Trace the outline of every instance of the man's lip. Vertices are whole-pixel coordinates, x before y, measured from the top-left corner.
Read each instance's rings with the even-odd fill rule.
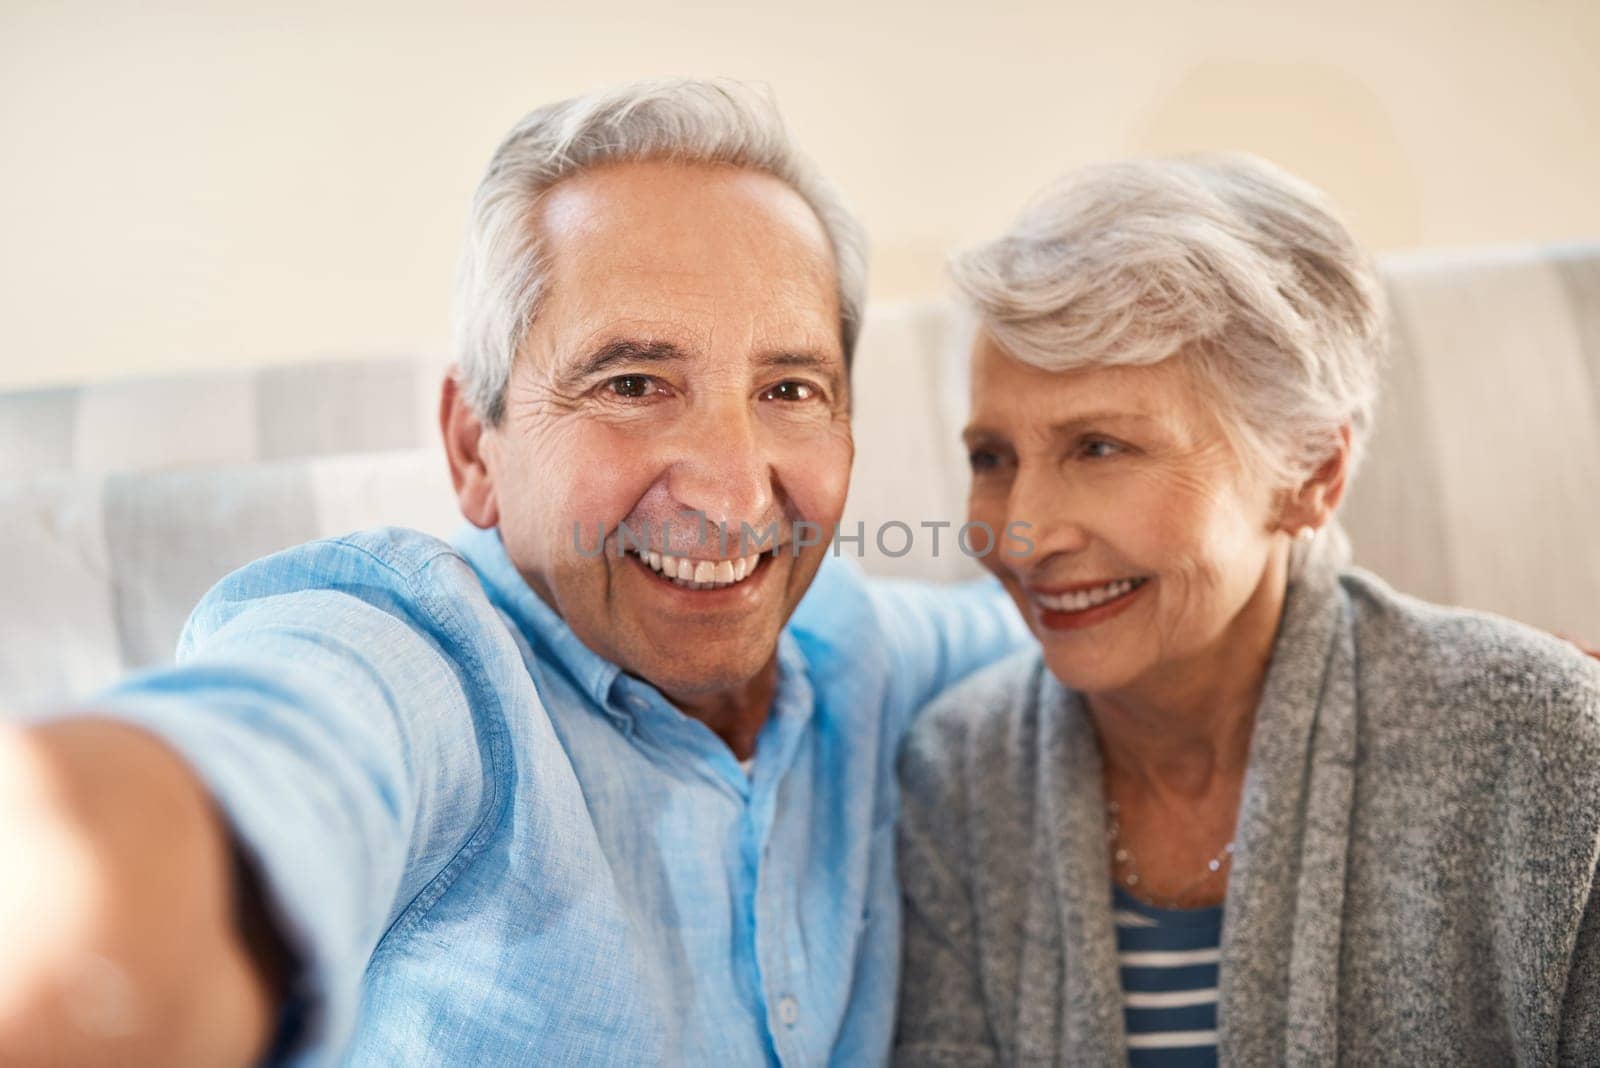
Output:
[[[724,598],[742,599],[760,596],[757,592],[765,584],[767,572],[776,564],[767,553],[752,554],[757,560],[756,566],[744,579],[710,588],[692,589],[678,584],[686,580],[671,579],[652,567],[635,552],[622,554],[643,574],[654,580],[652,586],[670,595],[697,598],[714,598],[718,604]],[[714,563],[707,560],[701,562]]]
[[[788,550],[788,543],[780,546],[759,548],[749,553],[737,553],[726,556],[694,556],[686,553],[663,549],[655,545],[647,546],[644,551],[652,552],[697,564],[703,562],[715,564],[725,561],[732,563],[748,556],[780,555]],[[624,548],[619,545],[614,555],[618,557],[638,557],[638,549],[631,545]]]

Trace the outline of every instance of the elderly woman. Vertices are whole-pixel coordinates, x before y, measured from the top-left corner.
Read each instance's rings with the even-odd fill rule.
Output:
[[[981,318],[973,371],[970,517],[997,530],[1026,522],[1027,538],[987,558],[1031,625],[1040,645],[950,692],[921,719],[902,756],[901,874],[908,904],[898,1059],[905,1064],[1011,1064],[1600,1063],[1600,906],[1594,893],[1600,830],[1600,670],[1571,647],[1504,619],[1424,604],[1347,565],[1334,518],[1369,435],[1384,334],[1378,287],[1364,257],[1316,192],[1259,160],[1227,158],[1097,166],[1050,189],[1007,234],[956,261],[955,277]]]

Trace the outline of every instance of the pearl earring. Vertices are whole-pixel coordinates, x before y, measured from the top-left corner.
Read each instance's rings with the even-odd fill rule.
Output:
[[[1296,538],[1300,541],[1309,543],[1315,539],[1317,532],[1316,528],[1308,525],[1300,527],[1296,534]]]

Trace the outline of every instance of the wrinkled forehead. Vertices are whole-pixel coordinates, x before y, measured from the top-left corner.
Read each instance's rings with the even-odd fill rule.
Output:
[[[969,424],[972,429],[1004,434],[1086,418],[1133,418],[1197,430],[1215,425],[1215,405],[1208,381],[1190,353],[1180,352],[1157,363],[1137,365],[1095,364],[1058,370],[1039,367],[1011,356],[990,334],[979,331],[971,353],[971,411]]]
[[[643,301],[666,294],[713,299],[803,299],[808,313],[837,315],[838,302],[834,255],[821,223],[799,193],[771,175],[729,166],[689,166],[672,163],[633,163],[588,171],[559,183],[543,197],[533,222],[555,289],[567,280],[582,284],[573,297],[624,296],[634,290]]]
[[[687,348],[708,346],[721,334],[731,343],[793,345],[811,333],[836,339],[840,328],[837,283],[831,247],[818,219],[798,193],[772,176],[740,168],[655,162],[618,165],[587,172],[560,183],[544,196],[534,219],[549,279],[539,315],[565,332],[591,333],[617,325],[625,330],[663,333],[659,340]]]
[[[819,219],[801,195],[784,181],[766,172],[729,165],[656,161],[626,162],[590,168],[556,183],[540,197],[534,224],[549,237],[627,235],[671,231],[686,241],[712,236],[723,224],[734,223],[734,237],[745,236],[751,244],[766,244],[776,240],[831,265],[831,245]]]

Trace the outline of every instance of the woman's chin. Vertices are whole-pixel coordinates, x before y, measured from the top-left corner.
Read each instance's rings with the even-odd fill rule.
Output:
[[[1043,643],[1043,655],[1047,667],[1055,678],[1067,689],[1090,695],[1118,692],[1125,689],[1135,681],[1140,673],[1139,669],[1126,658],[1109,650],[1098,655],[1092,650],[1077,647],[1069,650],[1051,647],[1065,643],[1052,642],[1047,635]]]

